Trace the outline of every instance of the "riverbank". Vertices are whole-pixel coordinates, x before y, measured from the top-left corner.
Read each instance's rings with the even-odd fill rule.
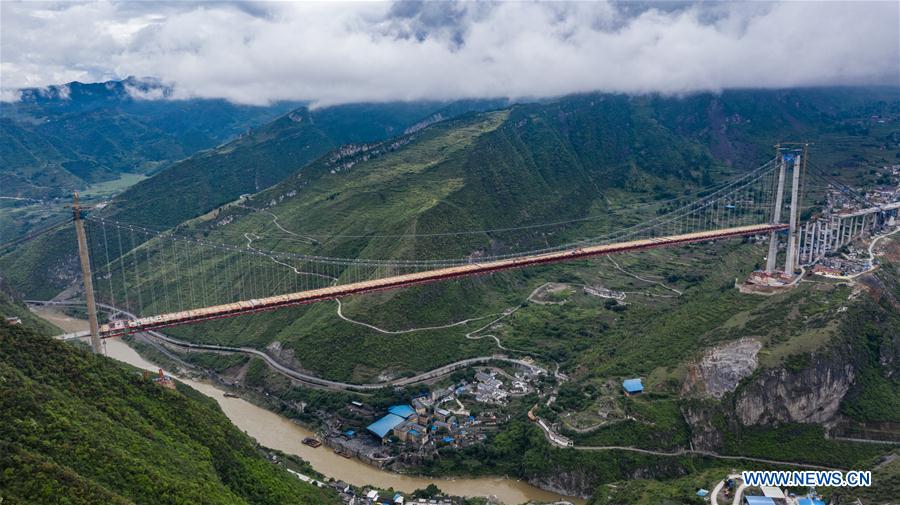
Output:
[[[354,459],[349,459],[338,455],[324,447],[314,448],[301,444],[304,437],[315,436],[312,432],[283,417],[240,398],[225,398],[223,389],[209,383],[185,378],[178,378],[184,383],[214,399],[233,423],[264,446],[299,456],[310,463],[316,471],[328,477],[358,486],[372,485],[381,488],[392,488],[407,493],[424,488],[433,483],[450,495],[493,497],[505,504],[514,505],[529,501],[548,502],[566,500],[582,505],[583,500],[566,497],[534,487],[526,482],[502,477],[439,479],[402,475],[378,469]],[[140,368],[156,371],[159,367],[141,356],[121,339],[114,338],[104,341],[107,356]],[[44,307],[32,309],[35,313],[68,332],[81,331],[87,329],[87,322],[65,315],[54,309]]]

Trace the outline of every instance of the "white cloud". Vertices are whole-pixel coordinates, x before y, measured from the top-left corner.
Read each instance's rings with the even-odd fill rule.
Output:
[[[323,104],[359,101],[550,96],[583,91],[657,92],[674,93],[741,87],[781,87],[844,84],[900,84],[900,5],[896,2],[812,2],[700,4],[696,5],[589,3],[293,3],[126,3],[50,4],[2,2],[0,67],[3,96],[11,96],[12,89],[78,80],[86,82],[135,76],[152,76],[175,86],[175,96],[223,97],[241,103],[260,103],[280,99],[309,100]]]

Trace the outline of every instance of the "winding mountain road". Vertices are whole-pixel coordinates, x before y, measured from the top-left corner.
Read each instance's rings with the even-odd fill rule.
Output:
[[[202,344],[183,341],[156,331],[148,331],[141,333],[168,344],[187,349],[204,350],[231,353],[240,353],[261,358],[271,368],[280,374],[308,385],[335,390],[371,391],[389,387],[398,387],[411,385],[435,379],[451,373],[462,368],[484,364],[494,361],[500,361],[529,368],[541,368],[526,361],[499,355],[475,357],[458,361],[409,377],[400,378],[382,382],[358,384],[330,380],[296,370],[280,362],[265,352],[254,348],[225,346],[212,344]],[[26,300],[26,302],[33,305],[66,306],[84,306],[83,302]],[[122,309],[98,302],[98,307],[134,318],[134,315]],[[87,337],[87,331],[64,335],[64,339]]]

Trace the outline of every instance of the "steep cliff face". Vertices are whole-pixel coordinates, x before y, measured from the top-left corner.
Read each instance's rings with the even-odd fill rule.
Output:
[[[682,407],[682,414],[691,431],[691,443],[694,449],[699,450],[714,451],[722,447],[724,440],[724,434],[720,428],[716,425],[715,420],[716,415],[721,414],[721,409],[716,405],[708,403],[691,403]]]
[[[581,470],[565,470],[550,474],[533,477],[527,480],[529,483],[539,488],[556,493],[571,496],[576,496],[585,499],[590,498],[597,486],[597,480],[596,476],[590,475],[585,471]]]
[[[655,458],[614,451],[591,452],[590,459],[583,459],[580,464],[567,464],[558,468],[554,471],[546,472],[527,478],[529,483],[542,489],[569,496],[576,496],[588,500],[600,485],[618,481],[628,481],[642,479],[668,479],[687,475],[690,470],[689,462],[680,458]]]
[[[841,402],[849,391],[857,374],[854,365],[837,353],[811,356],[809,365],[798,370],[783,368],[776,368],[763,370],[738,392],[735,403],[735,416],[746,426],[792,422],[807,423],[825,423],[834,419],[838,412]]]
[[[745,338],[736,341],[727,343],[711,348],[697,362],[688,365],[688,373],[682,388],[682,394],[689,395],[697,395],[705,397],[721,398],[727,393],[734,391],[742,379],[751,375],[758,365],[757,355],[762,345],[757,339]]]
[[[681,412],[691,431],[691,442],[694,449],[716,451],[723,447],[726,432],[738,430],[743,426],[775,425],[786,423],[803,423],[826,424],[839,418],[841,403],[851,390],[859,373],[848,355],[831,350],[812,356],[794,366],[763,369],[746,378],[734,393],[729,392],[720,402],[713,398],[695,398],[687,401],[682,405]]]

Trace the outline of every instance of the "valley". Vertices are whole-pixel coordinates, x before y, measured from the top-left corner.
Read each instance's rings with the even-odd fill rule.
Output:
[[[897,241],[886,218],[820,261],[827,263],[859,261],[877,233],[870,269],[852,279],[831,279],[805,270],[785,288],[756,293],[744,283],[765,264],[769,237],[762,234],[569,261],[360,295],[127,336],[138,353],[214,397],[233,421],[267,446],[301,456],[326,477],[410,493],[432,482],[451,495],[495,496],[503,503],[553,500],[558,495],[600,504],[626,493],[649,500],[679,488],[679,503],[697,503],[685,489],[711,487],[735,468],[843,469],[874,466],[895,449],[898,406],[896,388]],[[475,264],[574,244],[615,243],[622,230],[696,231],[759,222],[775,178],[766,145],[787,131],[758,129],[747,109],[750,98],[770,116],[791,117],[792,130],[818,140],[810,154],[819,177],[804,178],[803,221],[855,209],[860,203],[834,203],[836,188],[889,198],[900,182],[888,154],[896,150],[890,109],[876,90],[865,107],[810,114],[823,95],[732,93],[713,101],[588,95],[535,104],[458,106],[460,112],[386,138],[333,147],[335,140],[323,140],[320,154],[301,152],[322,129],[304,130],[311,117],[294,111],[230,143],[179,162],[90,210],[85,220],[103,322],[316,289],[448,266]],[[79,304],[73,248],[51,237],[72,232],[68,227],[16,245],[0,257],[5,282],[22,298]],[[390,408],[424,402],[413,425],[439,429],[422,441],[399,428],[378,436],[375,427]],[[837,126],[863,122],[872,129],[840,144],[830,142]],[[721,106],[733,112],[725,135],[710,136]],[[642,394],[623,394],[622,381],[640,379]],[[851,168],[835,169],[847,150],[859,153]],[[860,113],[874,107],[891,120],[882,124]],[[312,449],[299,443],[312,434],[328,446]],[[274,168],[258,183],[256,163]],[[245,424],[252,417],[284,424]],[[214,391],[195,378],[214,382],[224,389]],[[665,492],[655,482],[675,486]]]
[[[475,479],[429,479],[380,471],[355,459],[348,459],[323,448],[315,449],[300,443],[306,437],[315,436],[314,432],[243,399],[224,397],[224,393],[232,390],[212,383],[193,380],[185,376],[179,376],[179,381],[214,399],[237,427],[251,436],[264,446],[299,456],[326,477],[344,481],[359,486],[374,485],[383,489],[391,488],[409,493],[433,483],[446,492],[459,496],[480,496],[486,489],[503,503],[522,503],[528,501],[552,501],[557,498],[552,494],[510,479],[495,478]],[[106,356],[155,373],[159,365],[146,360],[121,339],[109,339],[105,347]],[[39,315],[69,333],[88,329],[86,320],[72,318],[52,309],[32,309]]]
[[[0,1],[0,505],[900,505],[900,24],[900,3],[880,1],[466,1],[380,0],[376,2],[87,0],[72,2]]]

